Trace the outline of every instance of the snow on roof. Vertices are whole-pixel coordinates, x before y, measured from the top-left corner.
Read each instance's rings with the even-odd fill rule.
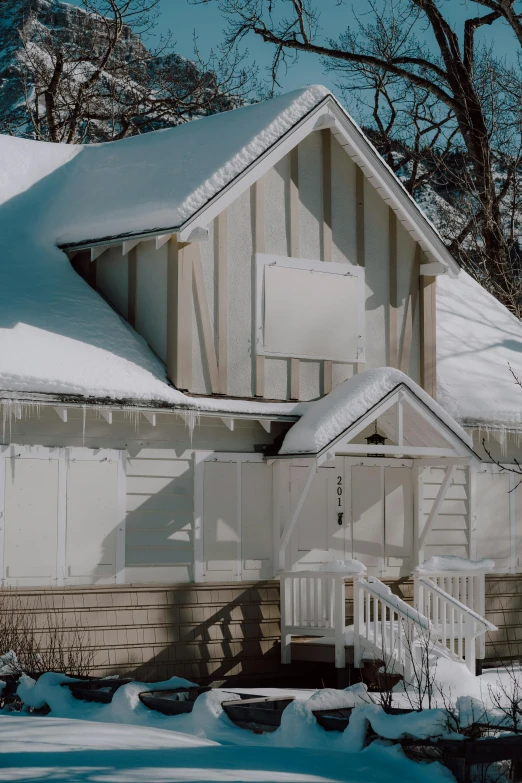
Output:
[[[413,380],[399,370],[383,367],[363,372],[354,376],[335,388],[331,393],[307,407],[301,418],[287,433],[279,453],[284,454],[309,453],[318,453],[368,412],[389,393],[402,383],[407,387],[466,444],[471,446],[471,439],[437,402],[417,385]]]
[[[465,272],[461,272],[459,278],[450,280],[445,276],[437,277],[437,399],[447,412],[465,426],[504,426],[518,428],[522,425],[522,389],[515,383],[508,364],[522,381],[522,323]]]
[[[78,155],[78,148],[0,136],[0,388],[12,392],[52,393],[106,399],[151,402],[202,410],[230,411],[236,413],[291,414],[296,404],[269,404],[245,401],[188,398],[167,383],[165,368],[143,340],[72,268],[63,253],[55,247],[52,225],[48,221],[47,206],[61,188],[67,167]]]
[[[50,220],[56,224],[56,242],[60,245],[89,242],[111,237],[177,228],[276,142],[330,93],[324,86],[313,86],[292,91],[270,100],[211,116],[172,128],[149,133],[115,142],[83,146],[70,167],[63,187],[50,206]]]

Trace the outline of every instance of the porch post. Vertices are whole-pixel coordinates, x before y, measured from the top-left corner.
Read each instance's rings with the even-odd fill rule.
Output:
[[[423,468],[419,465],[417,460],[414,460],[412,469],[413,487],[413,505],[414,537],[414,559],[413,566],[415,567],[421,564],[424,559],[424,551],[420,547],[420,540],[422,532],[421,528],[423,517]]]

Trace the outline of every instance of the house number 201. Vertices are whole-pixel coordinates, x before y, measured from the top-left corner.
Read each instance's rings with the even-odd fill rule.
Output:
[[[343,493],[342,480],[342,476],[337,476],[337,499],[338,503],[337,504],[338,508],[342,508],[342,497]],[[338,521],[338,525],[343,526],[343,517],[344,515],[342,511],[337,512]]]

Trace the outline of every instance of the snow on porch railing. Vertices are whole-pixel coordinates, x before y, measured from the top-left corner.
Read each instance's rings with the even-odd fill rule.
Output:
[[[298,572],[283,572],[280,577],[281,605],[281,660],[283,664],[291,663],[291,636],[315,636],[333,638],[335,646],[335,667],[345,668],[345,582],[346,574],[337,572],[300,571]]]
[[[424,570],[420,567],[414,575],[414,584],[417,585],[417,577],[425,577],[431,580],[443,591],[451,596],[481,617],[485,617],[485,570],[466,570],[440,571]],[[485,658],[485,634],[476,639],[476,650],[477,658]],[[415,607],[423,611],[417,600],[417,594],[415,591]]]
[[[382,658],[388,670],[402,673],[407,681],[411,681],[414,673],[415,657],[423,640],[429,640],[433,635],[430,620],[391,592],[390,588],[374,577],[360,577],[354,580],[354,665],[360,666],[365,655]]]
[[[414,579],[415,587],[415,604],[418,610],[424,613],[431,621],[437,640],[452,653],[462,659],[471,673],[475,675],[477,654],[476,647],[476,639],[488,631],[498,630],[495,626],[468,606],[441,588],[430,578],[426,576],[416,575]]]

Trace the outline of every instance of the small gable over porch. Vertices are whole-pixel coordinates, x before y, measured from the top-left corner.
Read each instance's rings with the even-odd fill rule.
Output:
[[[312,564],[337,560],[359,559],[374,575],[391,577],[406,576],[429,555],[454,554],[470,557],[472,552],[473,477],[480,460],[473,450],[470,437],[436,402],[404,374],[389,368],[380,368],[356,376],[310,407],[288,433],[274,462],[275,475],[299,474],[299,489],[295,487],[296,479],[290,476],[291,498],[287,514],[275,520],[279,569],[309,568]]]

